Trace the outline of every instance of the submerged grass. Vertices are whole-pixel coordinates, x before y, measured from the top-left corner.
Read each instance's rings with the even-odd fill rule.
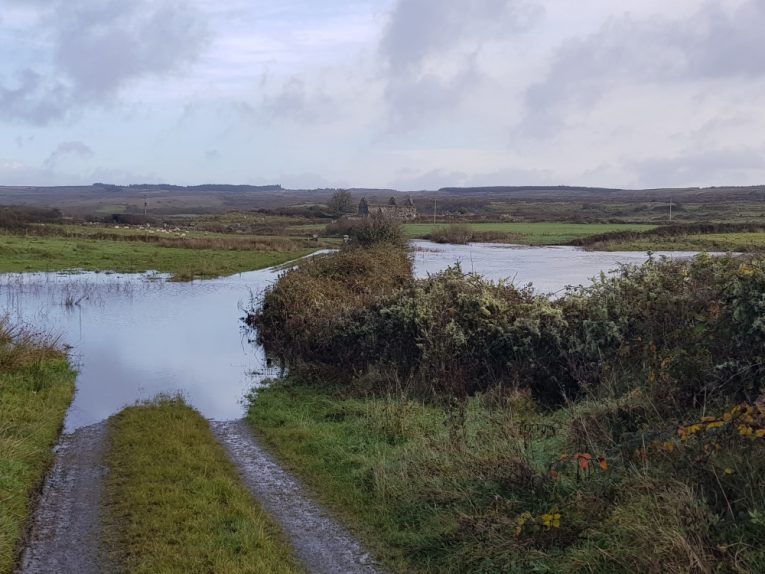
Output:
[[[225,572],[230,573],[292,573],[301,571],[276,527],[267,519],[241,483],[236,470],[212,435],[207,422],[180,399],[159,399],[153,403],[126,409],[111,420],[105,509],[106,519],[105,542],[110,558],[127,572],[152,574]]]
[[[50,344],[39,340],[0,322],[0,574],[13,572],[21,547],[21,542],[29,522],[35,497],[41,486],[46,472],[53,460],[52,448],[56,442],[62,428],[64,417],[73,397],[75,376],[63,353]]]
[[[178,280],[188,280],[198,277],[213,277],[270,267],[310,254],[314,249],[305,248],[288,251],[270,251],[186,248],[182,247],[164,247],[160,245],[123,241],[52,237],[25,237],[9,235],[0,235],[0,272],[56,271],[72,269],[91,270],[107,270],[119,272],[142,272],[151,270],[173,274]]]

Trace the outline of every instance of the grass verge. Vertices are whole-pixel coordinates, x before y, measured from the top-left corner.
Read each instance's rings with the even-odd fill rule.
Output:
[[[493,242],[501,239],[501,235],[506,234],[512,242],[530,245],[562,245],[587,236],[618,232],[632,232],[647,231],[655,227],[651,225],[635,224],[603,224],[599,223],[587,224],[552,223],[475,223],[464,225],[474,232],[479,241],[482,236]],[[416,223],[403,225],[405,235],[411,238],[425,238],[443,228],[443,224]]]
[[[112,419],[110,430],[111,447],[106,459],[110,471],[107,479],[105,508],[106,526],[104,540],[111,559],[130,573],[206,573],[210,572],[241,573],[292,573],[301,571],[277,529],[264,515],[240,481],[235,468],[212,435],[206,421],[197,413],[178,399],[159,399],[151,404],[129,408]]]
[[[750,233],[725,233],[680,235],[675,237],[654,237],[628,240],[607,240],[587,247],[592,250],[605,251],[702,251],[755,253],[765,251],[765,233],[758,232]]]
[[[686,456],[693,442],[648,447],[636,461],[632,454],[651,434],[624,433],[617,444],[601,451],[595,436],[607,432],[611,438],[636,411],[656,429],[668,424],[659,417],[653,418],[637,394],[628,400],[587,402],[551,411],[539,411],[526,394],[489,394],[468,399],[464,412],[401,398],[352,398],[347,389],[319,388],[294,380],[276,383],[257,394],[247,419],[279,457],[305,479],[321,500],[354,525],[392,572],[520,572],[626,574],[635,572],[683,574],[721,572],[757,573],[765,569],[765,520],[761,511],[719,519],[713,498],[705,498],[694,485],[700,447]],[[732,443],[718,477],[723,484],[749,480],[759,472],[753,453]]]
[[[6,324],[0,324],[0,574],[13,572],[21,548],[20,544],[29,522],[35,497],[41,487],[46,472],[53,460],[52,449],[61,431],[65,414],[73,398],[75,377],[63,353],[46,344],[18,332],[13,332]]]
[[[120,272],[142,272],[150,270],[173,274],[177,280],[188,280],[198,277],[214,277],[270,267],[307,255],[314,250],[307,248],[281,252],[245,250],[211,249],[194,249],[179,247],[165,247],[151,244],[111,240],[79,239],[55,237],[25,237],[10,235],[0,235],[0,272],[56,271],[74,269],[98,271],[105,270]]]

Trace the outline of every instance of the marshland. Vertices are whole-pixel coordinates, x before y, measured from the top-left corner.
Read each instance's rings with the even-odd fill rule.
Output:
[[[658,571],[692,571],[697,566],[756,573],[761,564],[763,494],[758,463],[764,441],[758,326],[762,265],[756,254],[615,251],[556,244],[653,234],[660,228],[525,224],[505,233],[529,233],[526,243],[477,243],[452,237],[411,240],[427,228],[376,216],[343,224],[344,238],[337,238],[337,226],[274,215],[229,214],[189,220],[176,231],[169,222],[131,225],[34,222],[7,229],[7,238],[49,238],[78,250],[89,240],[92,249],[133,248],[204,253],[213,241],[215,251],[251,253],[239,244],[291,247],[277,255],[290,264],[243,272],[224,266],[210,278],[196,271],[180,276],[158,255],[127,273],[102,260],[93,271],[76,267],[78,260],[32,249],[25,253],[35,271],[7,273],[0,279],[6,323],[3,394],[14,407],[4,416],[5,465],[19,474],[3,492],[18,505],[5,517],[2,554],[6,571],[37,572],[62,559],[78,570],[144,572],[190,570],[233,571],[330,571],[334,568],[393,572]],[[264,480],[297,481],[292,515],[268,504],[268,494],[247,487]],[[301,511],[310,520],[330,521],[310,543],[301,538]],[[268,467],[253,467],[246,458],[256,452],[231,446],[248,439],[269,459]],[[263,227],[240,228],[251,217],[282,239],[259,240]],[[63,559],[60,553],[73,544],[89,550]],[[266,478],[282,465],[296,478]],[[82,515],[67,517],[65,507],[82,504]],[[471,225],[444,222],[442,229],[463,231]],[[93,474],[93,464],[107,469],[107,475]],[[311,554],[318,543],[333,550]]]

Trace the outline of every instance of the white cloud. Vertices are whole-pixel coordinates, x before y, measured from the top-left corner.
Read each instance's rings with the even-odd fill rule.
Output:
[[[45,59],[16,71],[16,78],[10,81],[0,78],[0,113],[7,118],[42,124],[61,117],[71,110],[108,101],[127,85],[143,78],[173,73],[197,59],[207,41],[207,30],[199,13],[192,5],[176,0],[33,0],[24,4],[36,10],[35,33],[50,39]]]

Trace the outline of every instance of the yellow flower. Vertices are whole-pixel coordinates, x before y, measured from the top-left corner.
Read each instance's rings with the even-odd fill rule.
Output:
[[[548,529],[553,528],[559,528],[560,526],[561,514],[552,510],[551,513],[545,514],[541,516],[542,522],[544,527]]]
[[[754,431],[751,426],[745,425],[739,425],[738,429],[739,435],[745,438],[751,437],[754,433]]]

